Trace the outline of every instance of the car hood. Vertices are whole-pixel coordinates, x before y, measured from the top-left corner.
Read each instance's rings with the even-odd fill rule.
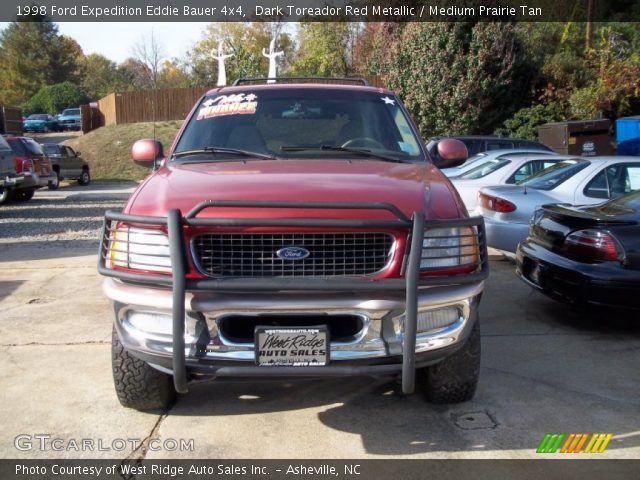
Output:
[[[33,119],[31,120],[26,120],[24,121],[25,125],[26,123],[33,124],[37,124],[46,123],[46,121],[44,120]]]
[[[142,215],[165,216],[169,209],[178,208],[184,215],[200,202],[207,200],[342,202],[386,202],[396,206],[409,218],[415,211],[425,211],[428,218],[454,218],[465,216],[457,195],[440,171],[431,164],[403,164],[369,160],[249,160],[245,162],[236,160],[221,162],[182,164],[163,167],[148,178],[132,196],[125,210],[129,213]],[[283,214],[283,209],[209,208],[199,216],[233,217],[237,216],[265,218],[283,216],[291,218],[328,217],[333,218],[394,219],[393,215],[384,211],[354,211],[315,209],[288,209]]]

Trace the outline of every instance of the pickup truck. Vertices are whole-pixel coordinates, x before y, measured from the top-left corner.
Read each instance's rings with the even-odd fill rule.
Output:
[[[480,375],[480,340],[478,308],[488,267],[483,218],[469,218],[455,189],[430,158],[409,113],[395,94],[354,79],[278,82],[247,80],[208,91],[195,105],[166,155],[159,141],[144,139],[133,144],[131,159],[154,170],[133,193],[122,212],[106,212],[97,268],[106,277],[103,288],[113,307],[112,364],[116,392],[121,405],[141,410],[164,409],[188,390],[190,381],[208,377],[282,377],[397,376],[403,393],[412,394],[418,385],[435,404],[471,400]],[[455,166],[466,160],[467,148],[456,139],[442,139],[437,149],[445,165]]]

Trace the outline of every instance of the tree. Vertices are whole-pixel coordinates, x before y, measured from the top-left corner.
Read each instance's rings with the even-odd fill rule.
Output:
[[[162,63],[166,56],[162,45],[157,39],[152,28],[150,36],[146,38],[142,38],[134,45],[133,50],[134,58],[139,62],[146,65],[144,78],[146,83],[146,88],[158,88],[158,78]]]
[[[85,57],[82,65],[84,73],[81,86],[90,98],[97,100],[121,88],[118,75],[118,69],[116,63],[110,60],[102,55],[93,53]]]
[[[440,134],[481,134],[491,132],[521,106],[526,94],[530,75],[521,47],[515,34],[515,26],[509,23],[469,22],[412,23],[408,25],[393,46],[387,82],[390,87],[399,93],[415,117],[424,137]]]
[[[217,62],[213,57],[217,51],[219,42],[223,42],[224,53],[234,55],[225,61],[227,78],[231,80],[242,77],[266,77],[268,70],[268,61],[262,54],[262,48],[268,48],[275,28],[277,37],[276,48],[285,52],[279,63],[279,71],[286,71],[289,60],[294,50],[294,44],[289,35],[283,32],[278,33],[273,22],[253,22],[243,23],[230,22],[226,23],[211,23],[205,31],[202,39],[188,52],[184,67],[191,77],[193,85],[212,85],[216,83],[217,77]]]
[[[352,22],[308,22],[304,21],[299,23],[298,30],[298,50],[297,55],[291,66],[291,70],[298,76],[347,76],[354,72],[354,50],[355,40],[358,36],[359,24]]]
[[[10,23],[0,34],[0,103],[21,104],[36,93],[43,86],[53,84],[68,80],[74,82],[79,82],[79,58],[82,52],[76,41],[58,34],[58,26],[45,16],[37,18],[30,17],[29,21],[19,21]]]
[[[171,60],[165,60],[162,65],[158,75],[158,86],[161,88],[177,88],[190,87],[191,79],[187,71],[185,71],[184,67],[176,58]]]
[[[23,105],[23,112],[26,116],[32,113],[48,113],[53,115],[68,107],[78,107],[79,105],[88,103],[89,99],[79,86],[69,82],[64,82],[57,84],[43,87],[31,98]]]

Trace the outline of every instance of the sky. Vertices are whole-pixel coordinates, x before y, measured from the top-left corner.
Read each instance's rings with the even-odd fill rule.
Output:
[[[142,22],[138,23],[128,22],[58,22],[59,33],[74,38],[82,48],[85,54],[98,53],[118,63],[131,56],[133,45],[140,42],[141,38],[150,36],[152,29],[155,37],[161,44],[167,58],[182,57],[202,36],[202,32],[208,23],[190,23],[182,22],[160,23]],[[8,24],[0,21],[0,30]]]

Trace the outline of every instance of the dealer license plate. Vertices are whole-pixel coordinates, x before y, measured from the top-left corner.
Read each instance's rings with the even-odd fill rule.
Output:
[[[256,363],[260,366],[326,366],[329,360],[328,334],[326,326],[308,327],[299,328],[295,327],[272,327],[258,326],[255,330]]]

